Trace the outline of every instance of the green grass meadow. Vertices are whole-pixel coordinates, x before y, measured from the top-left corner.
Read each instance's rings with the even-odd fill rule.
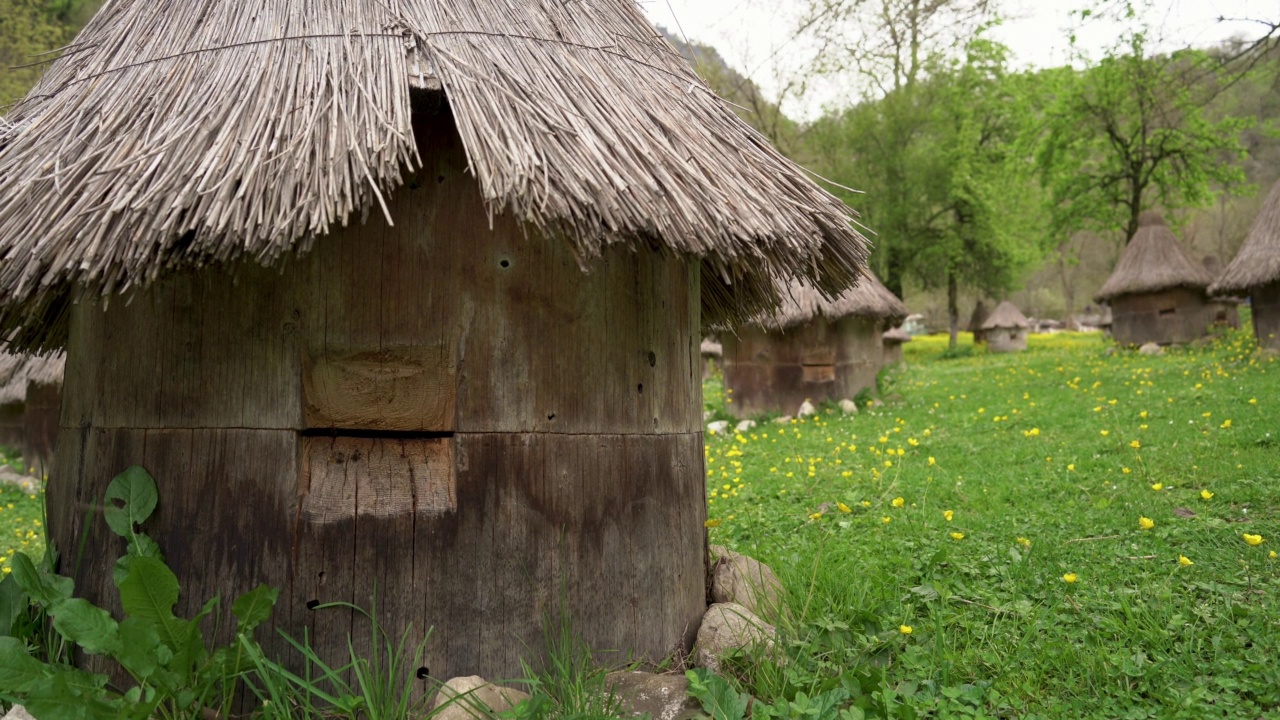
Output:
[[[742,660],[736,678],[743,690],[765,698],[851,685],[868,717],[1139,718],[1280,718],[1280,529],[1280,361],[1257,353],[1247,331],[1236,331],[1203,348],[1174,350],[1159,358],[1114,349],[1098,334],[1033,335],[1026,353],[1001,355],[973,352],[969,337],[955,359],[943,359],[946,337],[922,337],[907,345],[906,366],[881,376],[885,404],[848,417],[828,406],[813,418],[706,438],[710,540],[756,557],[776,569],[792,597],[793,621],[786,625],[788,661]],[[706,406],[720,416],[729,401],[717,377],[706,384]]]

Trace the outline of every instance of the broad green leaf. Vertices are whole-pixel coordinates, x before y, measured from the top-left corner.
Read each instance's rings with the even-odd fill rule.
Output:
[[[11,637],[0,637],[0,688],[12,693],[25,693],[41,681],[46,679],[52,675],[52,668],[29,655],[25,643]]]
[[[184,634],[179,644],[175,649],[174,656],[169,667],[178,673],[181,677],[186,678],[194,667],[203,661],[208,655],[200,627],[203,620],[210,615],[220,603],[220,598],[216,596],[207,601],[195,618],[190,621],[185,621]]]
[[[173,611],[179,596],[179,585],[176,577],[164,563],[153,558],[137,557],[130,562],[127,575],[119,586],[122,605],[126,615],[153,624],[161,640],[169,649],[175,651],[184,646],[187,636],[186,623],[175,617]]]
[[[126,716],[124,706],[119,698],[110,699],[108,694],[101,684],[86,684],[84,680],[85,674],[69,668],[54,674],[32,687],[24,699],[26,710],[40,720],[117,720]]]
[[[57,602],[50,608],[49,613],[53,620],[54,628],[69,640],[80,646],[85,652],[96,655],[107,654],[115,655],[122,648],[118,625],[108,612],[83,599],[74,598]]]
[[[251,634],[256,627],[268,619],[279,597],[279,590],[264,584],[257,587],[241,596],[233,603],[232,612],[238,621],[237,631],[241,633]]]
[[[18,618],[26,611],[29,605],[28,597],[18,584],[16,579],[10,574],[0,580],[0,636],[11,636],[13,632],[13,627]]]
[[[135,526],[145,521],[155,510],[158,499],[158,490],[154,480],[141,466],[133,466],[113,479],[107,489],[104,505],[104,518],[113,532],[123,537],[133,536]]]
[[[46,609],[61,600],[70,599],[75,585],[71,579],[59,576],[43,570],[38,570],[27,555],[16,552],[11,562],[12,576],[25,593],[35,602]]]
[[[172,651],[162,643],[156,625],[136,617],[130,617],[119,623],[119,632],[121,643],[121,649],[116,658],[131,674],[140,679],[149,678],[160,666],[167,665],[173,657]]]

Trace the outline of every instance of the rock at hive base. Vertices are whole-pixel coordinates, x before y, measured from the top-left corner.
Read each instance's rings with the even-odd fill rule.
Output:
[[[530,698],[529,694],[520,691],[494,685],[477,676],[455,677],[444,684],[437,695],[434,707],[440,711],[434,716],[435,720],[487,720],[491,715],[490,711],[497,713],[509,710]]]
[[[766,565],[752,558],[732,551],[722,546],[713,545],[709,548],[712,560],[711,598],[713,603],[735,603],[745,607],[756,615],[776,623],[783,611],[784,588],[772,570]]]
[[[734,603],[717,603],[710,606],[701,623],[695,645],[695,665],[715,672],[719,670],[720,660],[732,651],[763,647],[767,651],[772,651],[776,629],[745,607]]]

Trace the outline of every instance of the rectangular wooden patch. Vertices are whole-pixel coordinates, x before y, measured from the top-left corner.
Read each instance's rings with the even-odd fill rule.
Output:
[[[835,365],[804,365],[802,368],[802,380],[806,383],[826,383],[835,381]]]
[[[310,428],[328,428],[436,432],[456,430],[456,372],[448,347],[436,346],[390,348],[357,352],[328,352],[308,355],[304,358],[303,381],[306,426]]]
[[[303,493],[302,514],[306,522],[324,524],[360,517],[391,517],[411,515],[437,516],[456,511],[456,478],[452,437],[415,439],[353,437],[340,435],[332,437],[304,437],[302,475],[300,488]]]

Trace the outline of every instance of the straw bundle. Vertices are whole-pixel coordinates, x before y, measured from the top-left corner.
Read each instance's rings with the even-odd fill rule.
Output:
[[[1023,313],[1013,304],[1008,301],[1003,301],[995,309],[981,324],[981,330],[1012,329],[1030,329],[1030,323]]]
[[[270,265],[362,211],[386,207],[382,199],[419,165],[411,125],[410,87],[442,87],[482,193],[493,212],[505,212],[572,246],[584,267],[612,242],[703,259],[704,307],[712,320],[740,318],[779,301],[770,277],[801,278],[831,297],[853,282],[867,250],[849,209],[818,187],[716,98],[629,0],[566,3],[547,0],[320,0],[303,4],[289,0],[115,0],[107,4],[9,117],[0,146],[0,331],[24,347],[58,344],[73,289],[106,295],[145,285],[171,271],[247,258]]]
[[[25,401],[28,384],[47,385],[62,383],[65,364],[65,354],[59,353],[41,356],[7,352],[0,352],[0,404],[19,403]]]
[[[1204,291],[1213,280],[1203,266],[1192,261],[1183,250],[1175,236],[1159,213],[1148,211],[1141,216],[1138,230],[1123,252],[1112,274],[1095,296],[1097,302],[1107,302],[1121,295],[1155,293],[1180,287]]]
[[[770,329],[782,330],[807,323],[819,317],[832,321],[851,316],[888,320],[890,324],[897,325],[907,316],[906,305],[891,292],[869,271],[859,278],[858,284],[850,288],[833,300],[826,297],[805,282],[793,282],[783,290],[783,303],[776,312],[757,317],[753,322]]]
[[[1250,290],[1280,281],[1280,182],[1277,182],[1272,188],[1239,252],[1219,278],[1209,289],[1210,294],[1248,294]]]

